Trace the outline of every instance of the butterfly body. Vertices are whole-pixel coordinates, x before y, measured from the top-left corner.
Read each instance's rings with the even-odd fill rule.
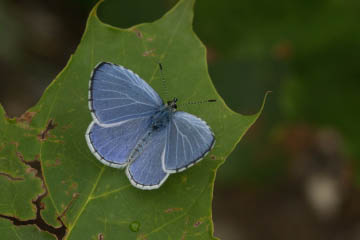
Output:
[[[199,118],[186,112],[177,111],[177,97],[165,104],[153,89],[135,73],[121,66],[110,63],[100,63],[95,68],[90,80],[89,93],[89,106],[94,120],[89,126],[86,134],[86,138],[89,148],[96,158],[106,165],[117,168],[126,167],[126,174],[133,185],[138,188],[150,190],[160,187],[171,173],[182,171],[200,161],[214,146],[215,140],[214,136],[207,124]]]
[[[168,126],[171,116],[176,110],[176,103],[177,99],[176,98],[172,101],[170,101],[165,105],[160,108],[159,111],[154,114],[151,118],[150,124],[149,125],[148,130],[136,145],[129,157],[129,162],[135,160],[138,155],[140,155],[143,149],[148,143],[150,138],[153,133],[166,130],[166,126]]]
[[[152,118],[151,128],[155,131],[156,130],[160,130],[167,126],[173,113],[173,111],[170,107],[164,106],[164,107],[157,112],[156,112]]]

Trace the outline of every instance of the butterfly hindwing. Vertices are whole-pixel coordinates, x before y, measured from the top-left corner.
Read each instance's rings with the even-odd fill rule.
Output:
[[[182,171],[191,166],[204,157],[211,149],[214,146],[215,140],[214,136],[209,127],[203,120],[191,114],[177,110],[173,115],[169,123],[165,158],[163,160],[163,167],[165,172],[172,173]]]
[[[167,138],[167,128],[163,128],[160,130],[152,132],[148,139],[147,139],[143,149],[139,149],[139,155],[127,166],[126,173],[129,179],[134,186],[143,189],[147,189],[147,190],[159,188],[169,175],[170,174],[163,171],[162,164],[162,159],[165,155],[165,149]]]
[[[91,76],[89,94],[89,107],[92,112],[93,119],[100,125],[104,127],[113,126],[130,119],[139,118],[146,116],[150,116],[160,108],[163,104],[162,100],[156,92],[143,80],[136,74],[129,70],[121,66],[110,63],[102,62],[96,66]]]
[[[103,163],[109,166],[119,168],[126,166],[128,162],[128,157],[130,153],[135,147],[140,138],[144,135],[147,130],[150,123],[150,118],[139,118],[126,121],[120,125],[112,127],[103,127],[99,125],[93,121],[90,125],[86,134],[86,139],[89,146],[94,155]]]

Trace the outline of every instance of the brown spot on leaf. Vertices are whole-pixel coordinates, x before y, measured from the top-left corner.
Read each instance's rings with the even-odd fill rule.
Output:
[[[195,222],[193,226],[194,227],[196,228],[203,223],[201,220],[199,220]]]
[[[151,42],[152,41],[155,39],[151,37],[147,38],[146,40]]]
[[[51,119],[52,120],[49,120],[47,125],[44,131],[43,131],[38,135],[38,139],[41,141],[43,141],[47,139],[49,135],[49,131],[53,129],[58,125]]]
[[[139,234],[137,239],[143,240],[147,240],[146,236],[145,235],[141,233],[142,234]]]
[[[78,188],[78,184],[74,182],[70,185],[70,189],[74,190]]]
[[[184,209],[182,208],[170,208],[168,209],[167,209],[163,212],[167,213],[171,213],[174,212],[181,211]]]
[[[58,159],[56,159],[55,162],[55,166],[57,166],[61,164],[61,161]]]
[[[53,166],[57,166],[61,164],[61,161],[59,159],[55,159],[55,162]]]
[[[155,49],[150,49],[152,50],[148,50],[143,53],[143,56],[156,56],[155,52],[154,54]]]
[[[99,240],[104,240],[104,236],[103,233],[99,233],[97,237],[98,239]]]
[[[210,157],[212,160],[216,160],[216,156],[215,155],[211,155]]]
[[[61,129],[66,130],[72,127],[72,125],[70,124],[68,124],[61,127],[63,128]]]
[[[187,181],[187,175],[183,175],[181,179],[182,183],[186,183]]]
[[[51,160],[45,162],[47,163],[45,163],[47,167],[55,167],[60,165],[61,163],[62,162],[58,159],[55,159],[55,161],[51,161]]]
[[[143,38],[143,36],[142,32],[135,28],[135,29],[132,30],[135,32],[137,37],[139,38]]]
[[[26,112],[23,114],[18,118],[15,120],[19,123],[20,122],[25,122],[29,124],[30,124],[33,118],[36,114],[38,112]]]

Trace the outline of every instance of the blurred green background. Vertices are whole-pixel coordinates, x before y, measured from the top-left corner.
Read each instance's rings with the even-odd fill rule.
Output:
[[[360,239],[360,137],[360,113],[359,109],[360,91],[360,2],[356,0],[320,0],[316,1],[300,0],[289,1],[279,0],[270,1],[232,0],[223,1],[211,0],[197,0],[195,8],[194,29],[208,49],[209,72],[218,91],[232,109],[243,114],[257,113],[266,90],[272,91],[261,117],[245,136],[236,149],[219,170],[215,186],[213,209],[216,236],[226,240],[289,240],[311,239],[317,240]],[[10,116],[19,116],[28,108],[35,104],[48,84],[64,66],[79,42],[84,29],[87,16],[95,0],[62,1],[26,0],[1,0],[0,5],[0,72],[1,76],[0,101]],[[150,22],[160,17],[175,4],[177,0],[106,0],[99,10],[100,18],[107,23],[124,28],[143,22]]]

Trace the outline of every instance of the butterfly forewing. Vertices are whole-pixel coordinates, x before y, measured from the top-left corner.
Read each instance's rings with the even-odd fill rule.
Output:
[[[95,121],[100,125],[105,127],[109,126],[113,126],[130,119],[139,118],[153,115],[163,104],[161,99],[157,93],[144,81],[140,77],[124,67],[109,63],[99,63],[94,70],[90,81],[89,100],[89,106]]]

